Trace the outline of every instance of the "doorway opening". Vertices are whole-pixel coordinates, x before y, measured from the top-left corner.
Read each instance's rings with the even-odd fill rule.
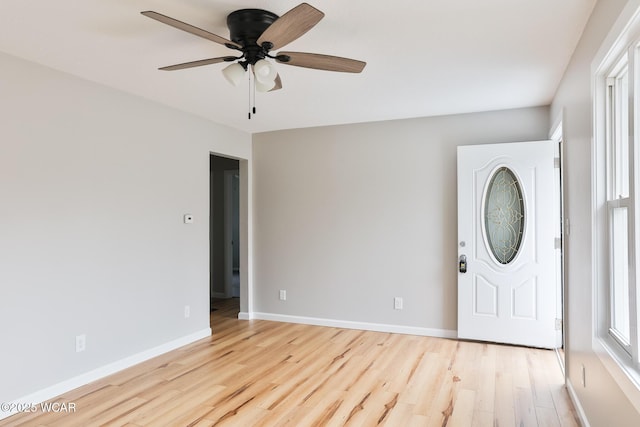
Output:
[[[235,300],[226,302],[225,307],[233,306],[238,307],[239,313],[241,291],[240,282],[240,161],[233,159],[211,154],[210,159],[210,306],[211,312],[217,310],[224,300]]]

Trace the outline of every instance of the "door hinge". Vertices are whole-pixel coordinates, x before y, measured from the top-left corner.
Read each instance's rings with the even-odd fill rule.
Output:
[[[558,331],[562,330],[563,324],[563,323],[562,319],[555,318],[555,330],[559,330]]]
[[[560,238],[555,238],[554,241],[554,248],[557,249],[561,249],[562,247],[562,239]]]
[[[554,168],[559,169],[561,164],[560,162],[560,158],[559,157],[555,157],[554,160]]]

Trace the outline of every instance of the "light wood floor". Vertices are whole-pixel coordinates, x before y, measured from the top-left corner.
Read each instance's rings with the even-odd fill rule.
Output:
[[[555,354],[551,351],[423,337],[261,321],[237,321],[237,300],[216,303],[217,310],[212,313],[213,336],[63,395],[55,401],[75,404],[77,412],[69,414],[24,414],[0,421],[2,426],[344,426],[516,426],[575,426],[579,424],[566,392]]]

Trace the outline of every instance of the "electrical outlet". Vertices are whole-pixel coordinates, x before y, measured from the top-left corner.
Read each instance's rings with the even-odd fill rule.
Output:
[[[402,310],[403,308],[403,298],[401,297],[395,297],[394,300],[394,309],[398,310]]]
[[[85,351],[86,347],[86,334],[76,335],[76,352],[81,352]]]
[[[185,319],[190,317],[190,307],[189,305],[185,305],[184,310],[184,317]]]
[[[286,290],[280,290],[279,293],[279,298],[281,301],[285,301],[287,297],[286,292]]]

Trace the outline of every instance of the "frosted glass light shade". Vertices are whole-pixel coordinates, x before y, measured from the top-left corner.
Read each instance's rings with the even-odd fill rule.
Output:
[[[261,92],[267,92],[274,88],[276,84],[275,80],[265,82],[265,83],[260,82],[257,78],[254,82],[256,91]]]
[[[266,60],[262,59],[257,61],[253,67],[254,74],[257,80],[261,83],[266,84],[274,81],[277,75],[277,72],[274,65]]]
[[[233,86],[237,86],[242,80],[244,76],[245,70],[239,63],[234,63],[222,69],[222,72],[227,81],[233,85]]]

